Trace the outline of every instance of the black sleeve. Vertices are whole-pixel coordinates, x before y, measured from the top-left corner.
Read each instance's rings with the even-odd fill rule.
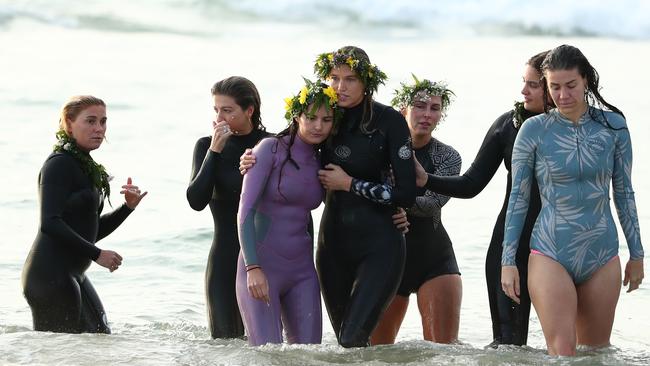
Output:
[[[215,183],[215,176],[220,160],[220,154],[209,150],[210,138],[206,137],[198,140],[195,146],[193,158],[193,162],[190,182],[186,192],[187,199],[189,204],[192,209],[199,211],[203,210],[211,200]]]
[[[428,190],[447,196],[459,198],[471,198],[475,196],[485,188],[496,172],[503,159],[503,149],[501,136],[503,124],[512,119],[511,112],[507,112],[496,120],[489,129],[477,154],[469,169],[462,176],[440,176],[429,174],[425,187]]]
[[[389,153],[389,157],[395,180],[392,192],[392,200],[395,205],[401,207],[412,207],[415,202],[416,197],[415,168],[410,133],[406,122],[403,116],[392,108],[388,108],[384,114],[384,118],[388,118],[388,132],[387,136]]]
[[[97,241],[102,239],[112,233],[115,229],[121,225],[124,221],[133,211],[124,202],[120,207],[109,213],[105,214],[100,217],[98,234]]]
[[[74,190],[74,177],[79,168],[72,157],[64,155],[53,155],[44,163],[39,179],[40,211],[41,231],[62,245],[66,245],[76,253],[84,257],[94,260],[98,258],[101,250],[85,239],[76,232],[64,221],[62,216],[67,202]]]

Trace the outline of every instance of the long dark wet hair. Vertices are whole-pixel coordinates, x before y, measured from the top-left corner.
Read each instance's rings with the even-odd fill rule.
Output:
[[[233,98],[237,105],[244,110],[252,106],[254,110],[251,119],[253,130],[258,130],[265,131],[266,129],[261,120],[261,99],[258,91],[255,85],[247,78],[239,76],[232,76],[217,82],[211,87],[211,95],[224,95]]]
[[[579,75],[587,80],[585,98],[588,104],[594,106],[598,106],[600,110],[589,109],[590,116],[595,120],[606,124],[608,128],[616,130],[625,129],[627,127],[615,128],[610,125],[603,110],[605,108],[620,115],[625,118],[623,112],[619,109],[605,100],[600,94],[599,79],[599,74],[579,49],[569,45],[561,45],[551,50],[544,59],[541,66],[542,72],[542,78],[546,78],[545,74],[549,71],[577,69]],[[548,98],[549,93],[547,84],[544,79],[544,98]],[[549,106],[545,105],[545,112],[548,112]]]

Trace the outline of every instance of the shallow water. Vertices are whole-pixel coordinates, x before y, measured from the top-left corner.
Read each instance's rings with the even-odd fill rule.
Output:
[[[453,242],[464,282],[459,345],[445,346],[421,341],[421,326],[415,305],[410,308],[395,345],[351,350],[338,347],[326,317],[323,345],[248,347],[243,340],[210,340],[206,324],[203,274],[212,234],[210,213],[192,211],[184,200],[194,142],[209,132],[212,115],[209,89],[213,82],[235,73],[249,77],[261,89],[263,120],[271,132],[282,128],[283,98],[296,91],[301,75],[310,76],[315,54],[349,44],[361,45],[391,78],[376,96],[380,102],[389,102],[392,91],[413,72],[421,77],[447,80],[458,96],[435,136],[459,150],[467,169],[491,122],[518,100],[523,63],[530,55],[565,42],[579,46],[600,72],[605,97],[626,112],[635,152],[634,180],[641,230],[650,226],[650,148],[641,137],[650,135],[647,119],[646,85],[650,84],[645,62],[650,55],[650,44],[642,31],[617,37],[563,38],[516,33],[437,32],[426,20],[433,10],[424,11],[416,24],[385,24],[377,14],[345,32],[321,22],[307,20],[310,13],[299,8],[289,22],[284,12],[257,13],[248,2],[169,1],[161,4],[145,1],[77,4],[72,2],[0,2],[0,140],[2,176],[0,190],[0,317],[0,364],[95,364],[164,365],[272,364],[285,365],[322,364],[487,365],[502,364],[615,365],[650,365],[650,316],[647,312],[650,294],[645,286],[631,294],[621,293],[610,348],[597,351],[581,350],[576,358],[546,357],[544,339],[533,311],[528,348],[506,347],[495,351],[482,348],[491,341],[491,330],[483,270],[485,254],[495,219],[503,199],[505,176],[503,168],[482,194],[472,200],[451,200],[444,209],[443,220]],[[93,93],[107,101],[109,118],[108,142],[93,156],[115,176],[114,187],[129,176],[151,193],[121,228],[99,244],[124,256],[124,266],[112,274],[93,264],[88,273],[105,305],[113,335],[67,335],[31,331],[31,314],[21,292],[20,271],[38,226],[36,176],[54,141],[58,108],[70,94]],[[628,14],[644,30],[643,17],[633,17],[635,2],[631,1]],[[359,1],[344,8],[354,18]],[[629,258],[621,233],[621,259]],[[404,1],[405,9],[412,12],[416,5]],[[294,3],[287,0],[280,4],[289,10]],[[322,208],[313,213],[318,222]]]

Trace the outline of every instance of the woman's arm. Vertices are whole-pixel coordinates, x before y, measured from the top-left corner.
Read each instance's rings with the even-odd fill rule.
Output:
[[[616,142],[614,153],[614,162],[612,179],[613,197],[619,220],[623,230],[630,253],[630,259],[626,265],[624,272],[624,286],[629,285],[627,293],[637,289],[641,283],[644,277],[643,261],[644,253],[640,236],[640,230],[631,176],[633,159],[629,129],[625,128],[617,131]],[[626,126],[625,122],[622,118],[621,125]]]
[[[43,166],[39,179],[39,193],[41,201],[40,208],[40,230],[46,235],[55,239],[56,243],[67,247],[77,254],[92,260],[98,260],[101,250],[85,239],[72,229],[62,218],[66,203],[75,190],[72,179],[79,168],[73,158],[63,154],[51,156]]]
[[[186,192],[186,197],[191,208],[198,211],[203,210],[211,200],[214,188],[216,175],[220,164],[221,158],[220,154],[209,149],[210,141],[210,137],[205,137],[198,140],[194,148],[192,172],[189,185]]]
[[[248,170],[243,179],[242,190],[239,206],[238,215],[238,231],[241,248],[241,252],[246,266],[259,265],[256,250],[257,243],[261,238],[256,238],[256,223],[261,223],[265,220],[270,223],[270,218],[266,217],[262,214],[255,211],[263,197],[263,193],[272,170],[275,153],[272,148],[279,141],[275,138],[265,138],[252,150],[257,158],[256,164]]]
[[[436,193],[430,190],[426,190],[424,195],[416,197],[416,204],[408,210],[409,214],[414,216],[427,217],[431,217],[445,205],[449,201],[450,197]],[[446,150],[444,154],[442,154],[441,162],[437,165],[433,173],[436,176],[457,176],[460,172],[462,161],[460,156],[457,151],[449,146],[446,146]]]
[[[442,176],[435,174],[429,174],[425,186],[426,189],[446,196],[461,198],[472,198],[482,191],[490,181],[498,169],[503,159],[502,130],[505,123],[510,123],[513,114],[509,112],[497,118],[485,135],[483,142],[473,162],[468,170],[461,176]]]

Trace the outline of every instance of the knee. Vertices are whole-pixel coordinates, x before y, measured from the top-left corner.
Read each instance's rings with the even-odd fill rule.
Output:
[[[575,356],[576,350],[576,343],[575,339],[571,339],[570,337],[558,337],[548,344],[548,354],[555,356]]]

